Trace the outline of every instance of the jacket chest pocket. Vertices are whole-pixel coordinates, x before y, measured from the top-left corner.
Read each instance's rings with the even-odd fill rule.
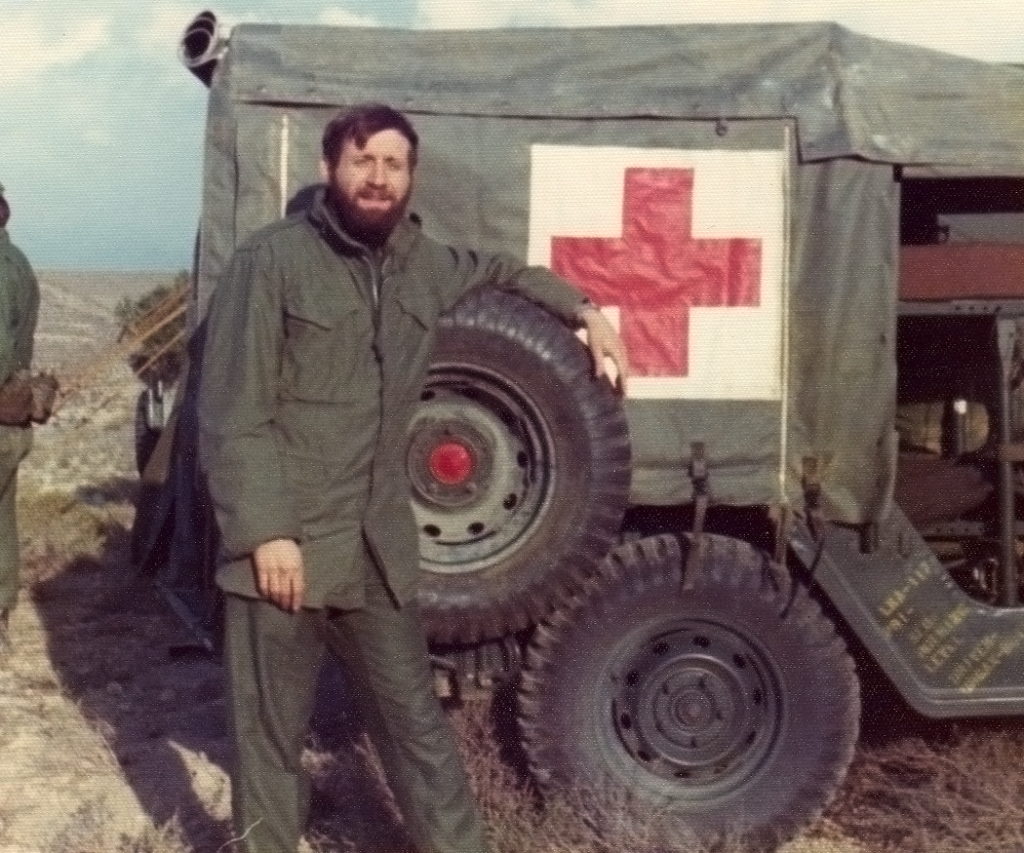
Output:
[[[382,343],[385,371],[393,380],[405,378],[415,385],[418,394],[418,378],[427,367],[431,354],[438,314],[437,304],[429,298],[429,293],[399,293],[393,301],[386,302],[383,309],[379,339]]]
[[[290,294],[285,302],[283,323],[285,335],[281,366],[281,397],[285,399],[324,403],[344,403],[359,397],[365,390],[369,371],[373,369],[373,324],[369,308],[357,298],[339,298],[338,294],[321,290]]]

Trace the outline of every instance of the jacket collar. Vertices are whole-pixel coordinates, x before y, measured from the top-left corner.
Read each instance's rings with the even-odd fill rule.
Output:
[[[321,189],[316,195],[307,216],[311,224],[321,236],[333,249],[341,254],[371,256],[375,254],[373,250],[353,238],[341,225],[335,212],[326,197],[326,190]],[[421,233],[419,216],[411,214],[401,220],[389,236],[380,253],[381,257],[392,260],[397,266],[401,267],[413,248]]]

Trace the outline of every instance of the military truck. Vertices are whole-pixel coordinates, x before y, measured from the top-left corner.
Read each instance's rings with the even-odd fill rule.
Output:
[[[843,781],[858,735],[861,673],[876,665],[913,710],[932,718],[1024,714],[1024,609],[1020,605],[1021,319],[1024,314],[1024,72],[865,37],[833,24],[674,26],[448,32],[240,24],[226,37],[205,12],[183,34],[181,58],[209,89],[202,204],[190,321],[197,356],[205,306],[234,247],[258,227],[305,206],[316,189],[320,130],[338,108],[368,99],[391,103],[410,114],[424,139],[412,205],[429,233],[444,241],[515,252],[572,280],[619,325],[633,370],[624,399],[594,373],[581,343],[537,306],[492,292],[471,293],[445,319],[405,455],[421,543],[423,612],[438,667],[454,690],[514,685],[524,748],[541,789],[611,790],[704,836],[729,834],[771,846],[819,815]],[[173,606],[205,637],[216,632],[216,527],[195,461],[195,356],[170,420],[146,466],[134,542],[139,568],[154,574]]]

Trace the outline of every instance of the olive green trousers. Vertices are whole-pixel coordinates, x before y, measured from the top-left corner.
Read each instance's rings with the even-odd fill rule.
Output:
[[[314,705],[317,680],[324,652],[332,651],[340,660],[413,842],[424,853],[487,853],[482,820],[476,807],[449,723],[434,692],[425,639],[414,604],[398,609],[380,581],[368,584],[366,607],[359,610],[304,610],[293,616],[264,601],[227,595],[225,657],[228,674],[228,699],[235,753],[232,780],[234,823],[240,850],[250,853],[294,853],[307,824],[310,802],[310,783],[299,762]]]
[[[16,511],[16,499],[18,466],[31,447],[32,439],[31,429],[0,426],[0,611],[13,609],[17,599],[19,588],[19,544]]]

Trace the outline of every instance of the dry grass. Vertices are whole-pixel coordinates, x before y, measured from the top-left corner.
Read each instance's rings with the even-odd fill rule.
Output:
[[[32,585],[64,570],[68,565],[83,559],[98,559],[105,551],[109,552],[115,538],[123,538],[132,515],[132,507],[126,502],[85,502],[75,493],[36,489],[19,485],[18,502],[19,536],[22,544],[23,582]]]
[[[23,592],[15,623],[20,629],[14,670],[5,677],[0,712],[0,731],[18,733],[24,744],[0,737],[5,762],[15,762],[20,778],[0,802],[0,849],[42,853],[214,853],[227,837],[224,809],[226,796],[216,793],[215,777],[224,773],[214,765],[198,778],[180,756],[181,749],[205,749],[214,758],[217,751],[208,747],[211,712],[218,718],[219,676],[214,677],[212,693],[210,670],[219,668],[212,661],[173,662],[167,650],[183,633],[151,585],[132,576],[128,543],[134,486],[129,477],[82,483],[62,491],[27,478],[18,493]],[[201,780],[214,795],[201,804],[181,787],[189,775],[194,786]],[[37,847],[25,848],[26,831],[34,825],[41,830]],[[37,441],[36,451],[45,456],[51,448]]]
[[[1020,763],[1024,748],[1024,732],[1018,722],[995,725],[978,724],[951,732],[949,740],[936,742],[909,736],[880,747],[861,750],[834,815],[845,830],[861,839],[877,853],[1019,853],[1024,850],[1024,772]]]
[[[640,810],[626,793],[619,791],[579,791],[541,799],[525,774],[525,760],[515,745],[515,730],[510,716],[514,707],[509,697],[499,693],[493,705],[475,702],[464,706],[453,714],[461,747],[474,790],[491,831],[495,853],[518,853],[523,850],[544,853],[616,853],[621,850],[641,853],[700,853],[702,847],[666,815]]]
[[[110,831],[112,813],[104,802],[90,801],[76,811],[67,825],[47,846],[43,853],[193,853],[192,849],[182,840],[180,828],[172,821],[162,827],[151,827],[134,836]]]
[[[494,710],[508,705],[506,697],[500,695],[494,704],[475,701],[449,711],[474,791],[483,812],[494,853],[700,853],[707,850],[667,815],[646,813],[621,792],[580,792],[542,801],[526,777],[515,748],[500,731],[506,724]],[[305,761],[315,780],[314,823],[311,838],[315,851],[355,850],[376,853],[405,853],[412,850],[375,754],[358,727],[347,727],[347,731],[335,731],[315,739]]]

